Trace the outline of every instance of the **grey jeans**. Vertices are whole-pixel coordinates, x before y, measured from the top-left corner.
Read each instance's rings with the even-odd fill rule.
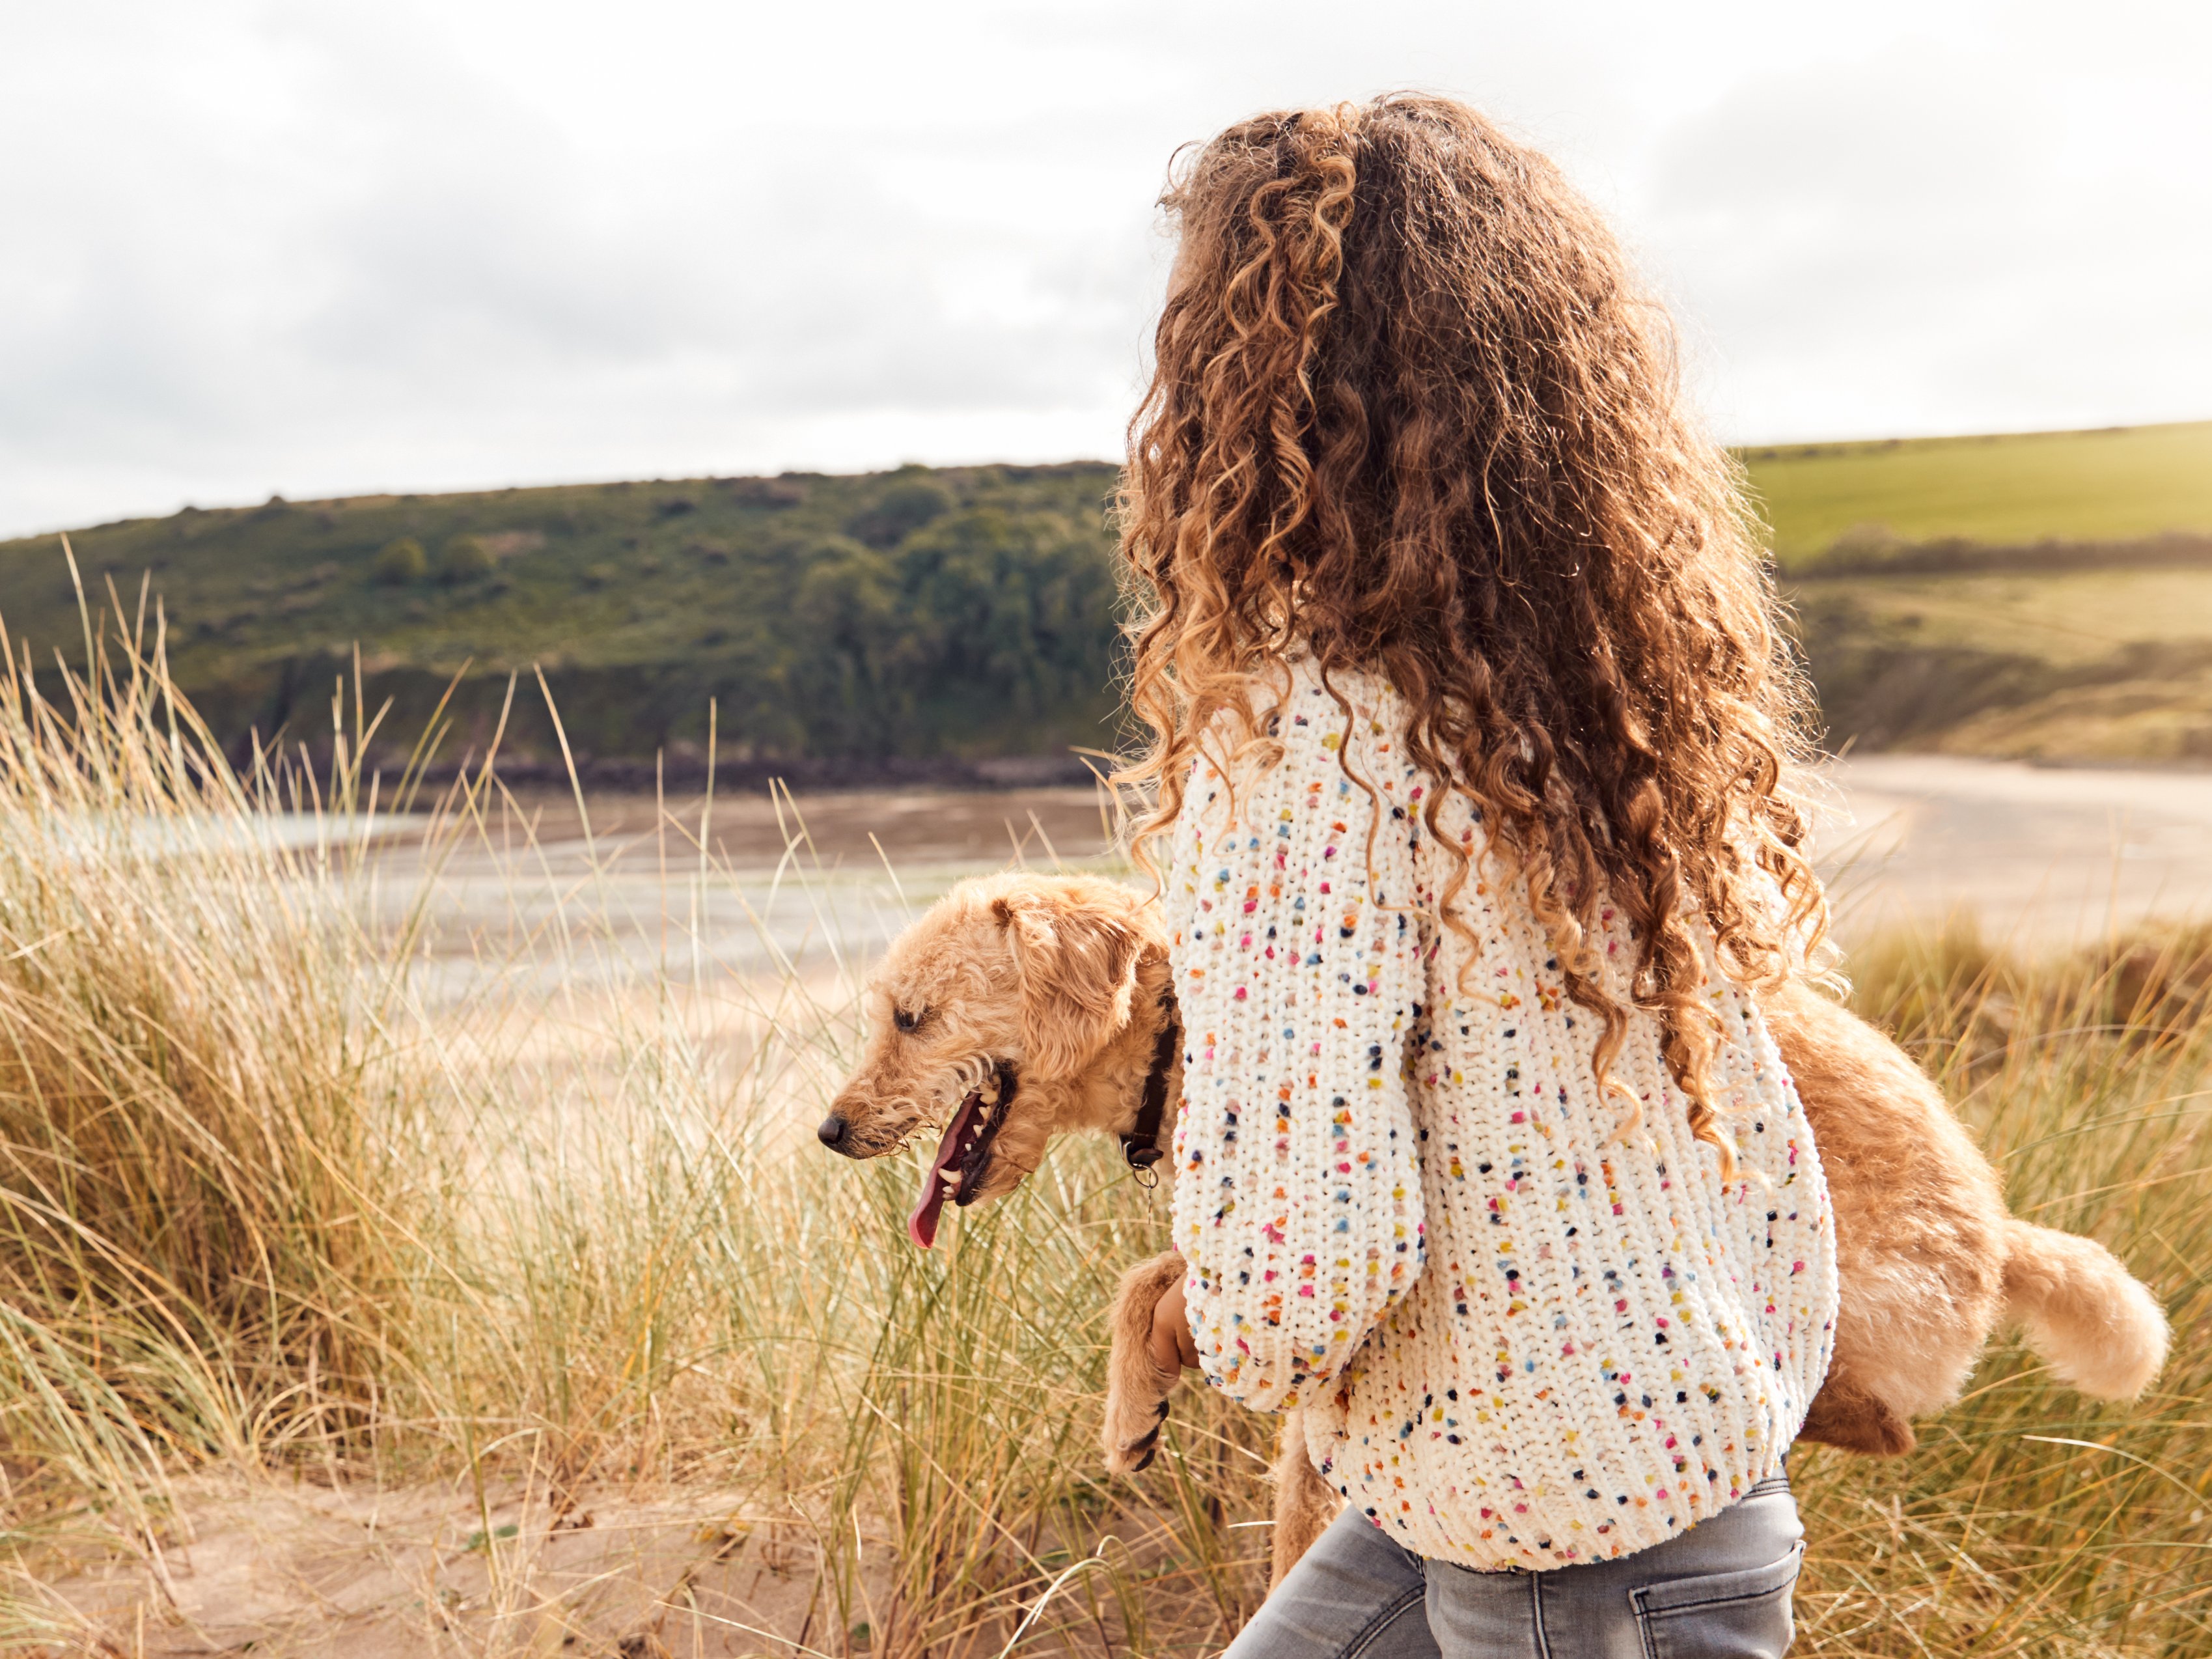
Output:
[[[1479,1571],[1415,1556],[1347,1507],[1237,1637],[1224,1659],[1781,1659],[1792,1641],[1791,1596],[1802,1555],[1802,1530],[1785,1474],[1759,1482],[1741,1501],[1669,1540],[1620,1559],[1544,1571]]]

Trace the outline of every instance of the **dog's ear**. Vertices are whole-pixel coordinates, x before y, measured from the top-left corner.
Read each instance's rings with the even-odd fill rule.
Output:
[[[1029,1063],[1045,1077],[1072,1076],[1122,1028],[1129,1018],[1142,940],[1127,919],[1100,905],[1057,896],[1016,894],[994,899],[992,912],[1007,930],[1021,984],[1021,1036]]]

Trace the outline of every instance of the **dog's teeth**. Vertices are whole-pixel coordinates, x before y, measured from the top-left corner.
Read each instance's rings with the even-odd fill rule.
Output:
[[[951,1170],[939,1171],[939,1179],[946,1193],[957,1193],[961,1182],[961,1176],[957,1172]]]
[[[1000,1091],[995,1084],[979,1091],[979,1098],[983,1105],[991,1106],[998,1103],[1000,1097]]]

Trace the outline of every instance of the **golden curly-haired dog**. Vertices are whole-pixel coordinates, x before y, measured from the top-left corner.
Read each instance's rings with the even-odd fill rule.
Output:
[[[1832,1360],[1801,1437],[1875,1456],[1902,1455],[1915,1444],[1911,1419],[1952,1403],[1993,1328],[2014,1322],[2062,1379],[2098,1398],[2133,1398],[2162,1366],[2167,1326],[2154,1297],[2096,1242],[2021,1221],[2006,1212],[1996,1175],[1925,1074],[1889,1038],[1808,987],[1794,984],[1762,996],[1762,1005],[1809,1117],[1831,1189],[1838,1236],[1841,1302]],[[1120,1135],[1133,1166],[1148,1167],[1169,1145],[1181,1065],[1168,953],[1156,910],[1140,893],[1100,878],[1008,873],[962,883],[896,939],[871,980],[869,1047],[818,1132],[824,1145],[856,1159],[894,1151],[925,1125],[944,1130],[908,1225],[915,1243],[930,1246],[945,1200],[962,1206],[1006,1195],[1037,1167],[1054,1133],[1087,1130]],[[1184,1271],[1172,1250],[1127,1272],[1114,1304],[1103,1451],[1109,1469],[1131,1474],[1150,1462],[1176,1376],[1156,1367],[1148,1342],[1154,1305]],[[1286,1415],[1279,1460],[1273,1575],[1278,1581],[1334,1516],[1340,1500],[1306,1460],[1297,1413]]]

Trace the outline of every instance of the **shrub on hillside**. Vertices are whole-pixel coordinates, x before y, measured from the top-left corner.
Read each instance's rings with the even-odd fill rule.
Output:
[[[478,580],[491,574],[495,562],[482,538],[471,534],[461,534],[448,539],[441,553],[439,573],[442,580],[451,585]]]
[[[741,505],[775,509],[802,505],[808,498],[805,484],[787,478],[730,478],[720,480],[718,487],[726,491],[731,500]]]
[[[799,549],[787,615],[794,625],[769,647],[773,663],[758,694],[726,700],[744,737],[821,754],[927,753],[978,745],[1017,726],[1054,748],[1070,739],[1045,731],[1087,732],[1109,712],[1115,674],[1112,568],[1099,546],[1049,514],[1016,514],[989,507],[940,515],[887,551],[836,537]]]
[[[844,525],[847,533],[868,546],[885,550],[896,547],[909,535],[951,511],[957,501],[948,487],[918,470],[914,474],[900,473],[881,492],[875,502],[852,515]]]
[[[386,544],[377,554],[372,566],[374,578],[380,583],[392,586],[404,586],[424,580],[428,571],[428,557],[420,542],[410,537],[401,537]]]
[[[1863,521],[1852,524],[1837,535],[1826,551],[1827,558],[1837,562],[1860,564],[1878,562],[1893,556],[1905,546],[1905,539],[1884,522]]]

